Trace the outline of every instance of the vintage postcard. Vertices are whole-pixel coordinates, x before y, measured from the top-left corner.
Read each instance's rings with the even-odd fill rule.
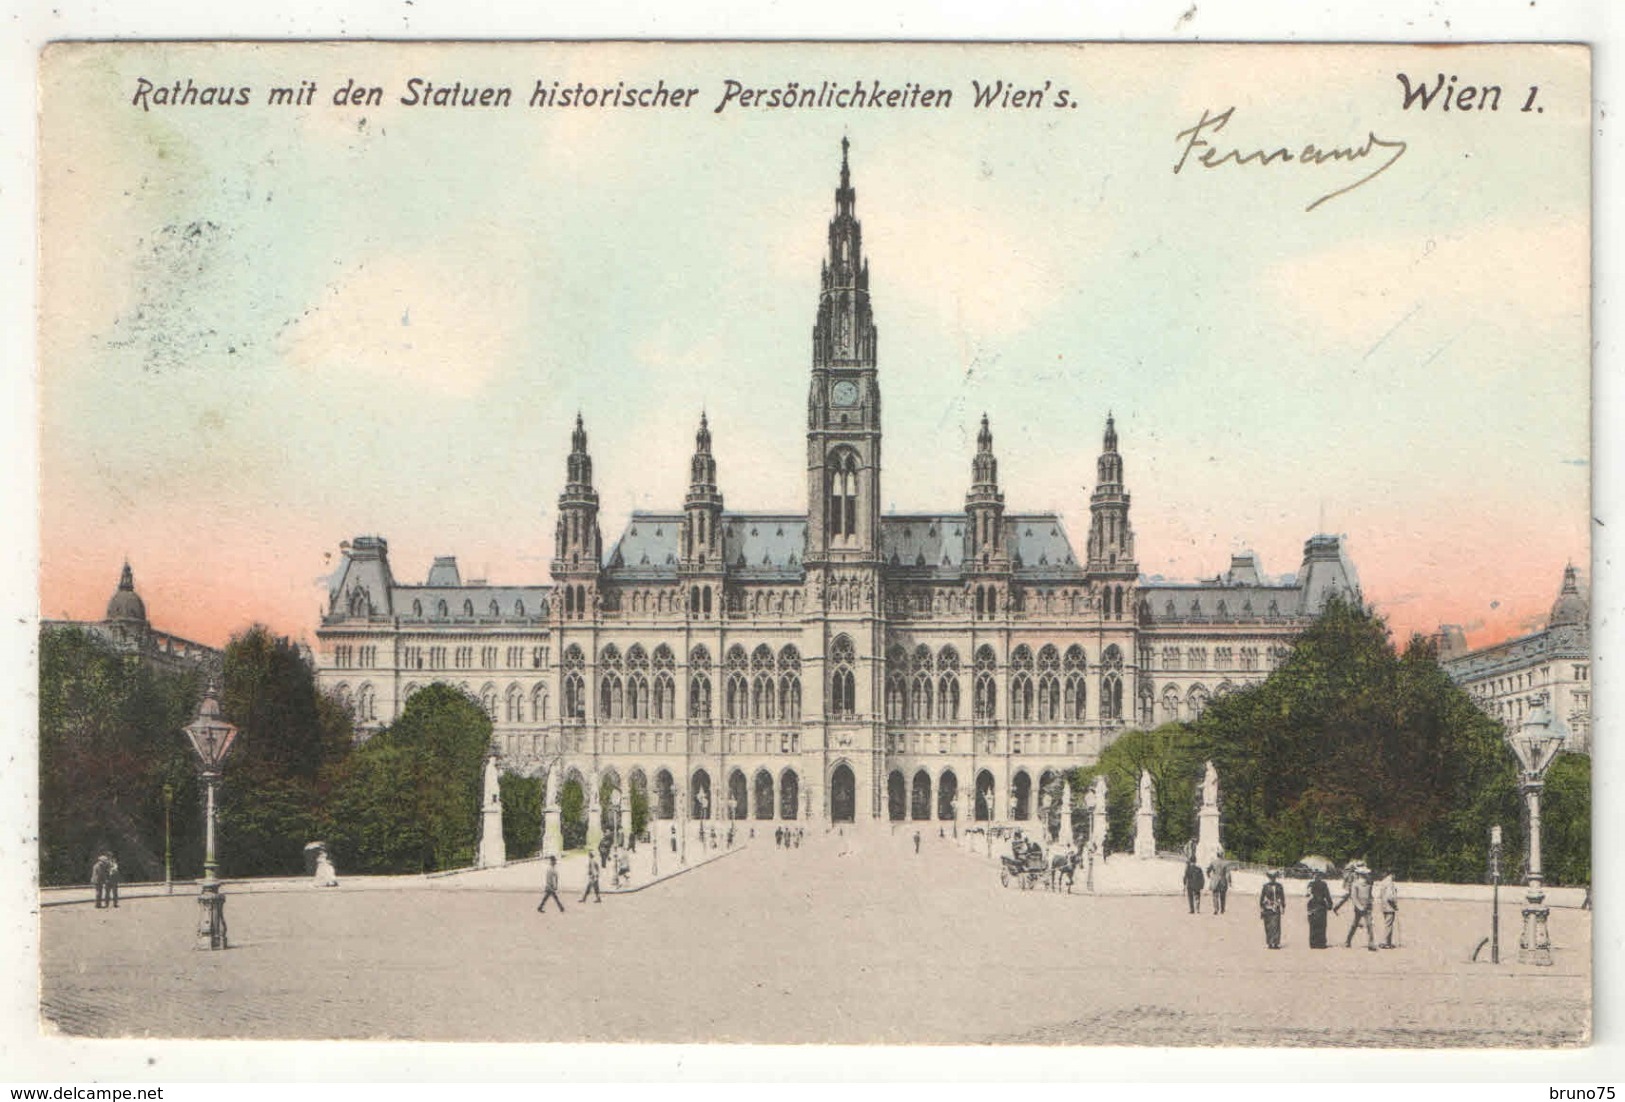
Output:
[[[53,1036],[543,1042],[1329,1046],[1555,1048],[1591,1040],[1590,55],[1585,46],[122,42],[51,45],[40,76],[39,1028]]]

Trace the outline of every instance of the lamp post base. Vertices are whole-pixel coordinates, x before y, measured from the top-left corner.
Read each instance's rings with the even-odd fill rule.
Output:
[[[1551,966],[1553,962],[1548,926],[1549,908],[1544,905],[1544,892],[1531,890],[1528,895],[1528,904],[1523,909],[1524,924],[1519,951],[1519,962],[1539,966]]]
[[[225,901],[220,882],[212,879],[199,882],[200,893],[198,898],[199,910],[195,948],[206,950],[228,949],[227,930],[223,912]]]

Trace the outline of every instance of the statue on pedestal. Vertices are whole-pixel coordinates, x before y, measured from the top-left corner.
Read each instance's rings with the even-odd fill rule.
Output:
[[[1142,769],[1140,774],[1138,802],[1136,816],[1134,848],[1136,859],[1149,859],[1155,856],[1155,840],[1154,836],[1155,812],[1152,780],[1148,771]]]

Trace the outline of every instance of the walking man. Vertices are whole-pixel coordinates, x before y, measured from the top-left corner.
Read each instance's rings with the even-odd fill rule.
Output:
[[[1260,900],[1260,911],[1265,931],[1267,948],[1272,950],[1281,948],[1281,917],[1285,908],[1285,895],[1283,886],[1278,881],[1279,871],[1272,869],[1267,871],[1267,880],[1261,891]]]
[[[1307,905],[1309,926],[1310,949],[1323,949],[1327,947],[1326,935],[1327,915],[1332,906],[1330,890],[1321,872],[1315,871],[1309,884]]]
[[[1354,916],[1345,941],[1345,948],[1351,947],[1354,935],[1363,923],[1366,930],[1369,950],[1376,951],[1372,918],[1373,891],[1369,869],[1358,865],[1346,893],[1333,907],[1333,912],[1340,912],[1341,906],[1353,899]]]
[[[1200,912],[1200,899],[1204,885],[1204,879],[1202,871],[1195,861],[1193,857],[1189,857],[1186,863],[1183,880],[1189,908],[1189,913],[1194,915]]]
[[[1377,902],[1381,908],[1385,926],[1385,938],[1380,947],[1384,949],[1394,949],[1394,937],[1398,903],[1398,894],[1393,872],[1386,869],[1384,877],[1377,886],[1376,893]]]
[[[589,863],[587,869],[587,884],[580,902],[585,903],[589,895],[594,896],[597,903],[601,903],[601,897],[599,885],[600,872],[597,861],[589,854]]]
[[[1227,894],[1231,879],[1229,864],[1221,857],[1215,857],[1208,870],[1208,880],[1213,902],[1213,914],[1220,915],[1225,914]]]
[[[116,858],[110,852],[105,855],[107,863],[106,892],[111,905],[115,909],[119,907],[119,894],[120,870]]]
[[[917,856],[920,852],[921,842],[921,837],[920,833],[917,829],[914,833],[913,838],[914,850]]]
[[[555,856],[549,856],[544,885],[544,893],[537,909],[538,913],[545,913],[545,905],[550,898],[557,904],[560,912],[564,911],[558,892],[559,881],[557,870],[557,860]]]

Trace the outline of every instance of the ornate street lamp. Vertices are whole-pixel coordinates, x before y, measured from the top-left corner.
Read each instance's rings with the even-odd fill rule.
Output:
[[[223,718],[212,682],[207,688],[196,718],[184,728],[201,763],[200,774],[206,789],[206,839],[204,877],[200,884],[197,948],[222,949],[227,947],[226,926],[223,915],[224,901],[217,875],[215,841],[215,788],[220,779],[223,762],[233,743],[238,729]]]
[[[1549,710],[1546,696],[1542,694],[1519,729],[1509,740],[1521,766],[1520,792],[1527,800],[1528,814],[1527,905],[1523,908],[1524,925],[1519,954],[1519,962],[1547,966],[1553,964],[1547,923],[1549,910],[1545,903],[1541,865],[1540,812],[1539,801],[1545,774],[1561,748],[1565,736],[1561,726]]]

